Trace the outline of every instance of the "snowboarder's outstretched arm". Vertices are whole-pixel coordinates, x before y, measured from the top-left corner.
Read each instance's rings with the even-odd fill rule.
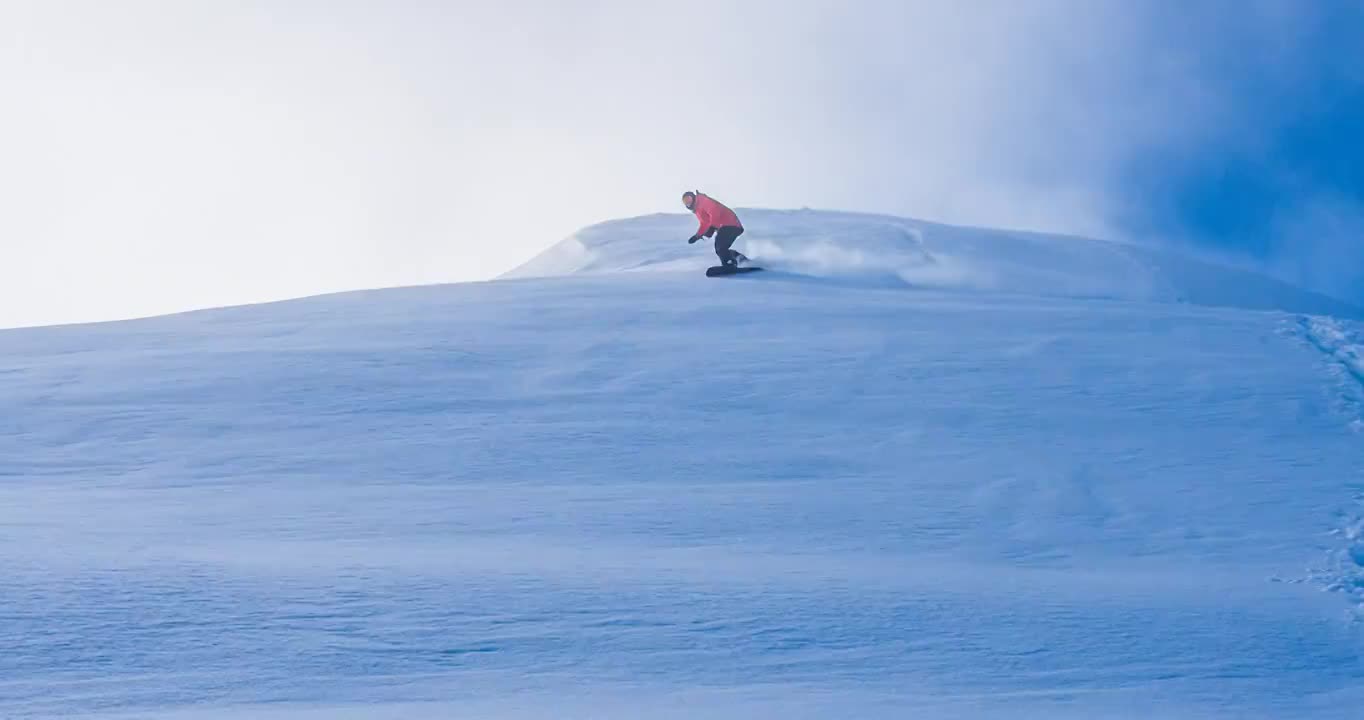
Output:
[[[688,243],[692,244],[698,241],[702,237],[709,237],[713,236],[717,229],[713,226],[711,226],[703,232],[698,230],[698,233],[689,238]]]

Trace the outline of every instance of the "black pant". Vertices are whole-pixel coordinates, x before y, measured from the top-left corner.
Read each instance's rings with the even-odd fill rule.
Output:
[[[732,246],[739,236],[743,234],[744,228],[737,226],[723,226],[716,231],[714,246],[716,253],[723,265],[731,265],[736,264],[738,253],[732,250]]]

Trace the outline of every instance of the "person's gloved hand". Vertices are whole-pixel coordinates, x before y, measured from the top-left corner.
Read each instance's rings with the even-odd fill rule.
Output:
[[[699,239],[700,235],[692,235],[688,240],[688,244],[692,244],[696,243]]]

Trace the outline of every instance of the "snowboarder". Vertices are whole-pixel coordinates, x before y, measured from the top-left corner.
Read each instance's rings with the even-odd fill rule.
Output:
[[[715,237],[714,250],[724,267],[735,268],[741,262],[746,262],[747,258],[731,248],[735,241],[745,230],[734,211],[710,197],[697,191],[688,191],[683,193],[682,199],[685,206],[696,215],[699,221],[698,232],[688,239],[688,244],[694,244],[702,237]]]

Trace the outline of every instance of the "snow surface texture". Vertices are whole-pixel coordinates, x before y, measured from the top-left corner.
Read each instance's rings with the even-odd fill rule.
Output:
[[[1352,320],[1315,314],[1326,301],[1273,283],[1108,243],[971,231],[845,215],[751,214],[747,250],[780,271],[708,280],[685,217],[646,218],[590,229],[528,268],[588,275],[347,294],[122,323],[0,331],[0,717],[197,718],[1359,718],[1364,707],[1364,328]],[[951,281],[884,282],[883,268],[914,269],[915,257]],[[803,245],[794,231],[803,216],[811,234]]]

